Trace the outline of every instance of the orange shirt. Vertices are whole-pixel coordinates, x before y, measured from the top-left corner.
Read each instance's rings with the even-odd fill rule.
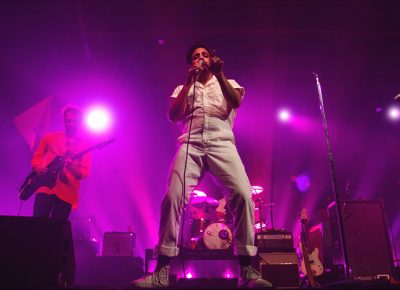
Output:
[[[67,138],[64,132],[58,132],[54,133],[50,133],[44,136],[41,141],[38,148],[34,154],[31,163],[33,167],[45,167],[57,156],[63,156],[67,152],[75,154],[80,152],[88,147],[80,138]],[[90,154],[85,154],[82,158],[78,159],[78,165],[80,176],[80,178],[75,177],[68,168],[64,167],[62,170],[64,174],[65,178],[60,179],[60,173],[58,174],[55,186],[51,189],[45,186],[40,187],[36,192],[40,192],[50,194],[54,194],[62,200],[72,205],[73,208],[76,208],[78,203],[78,197],[80,185],[80,179],[87,177],[89,175],[91,163],[91,158]]]

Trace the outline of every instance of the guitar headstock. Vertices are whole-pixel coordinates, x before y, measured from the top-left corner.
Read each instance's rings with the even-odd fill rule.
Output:
[[[116,138],[109,138],[111,139],[107,139],[107,140],[100,143],[95,146],[97,149],[101,149],[110,144],[114,142],[115,142]]]
[[[301,212],[301,219],[302,223],[307,223],[308,218],[307,215],[307,209],[305,208],[303,208]]]

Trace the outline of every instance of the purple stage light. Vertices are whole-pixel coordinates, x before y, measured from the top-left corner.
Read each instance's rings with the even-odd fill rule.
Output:
[[[305,174],[301,174],[295,178],[295,183],[298,190],[302,192],[305,192],[309,190],[311,184],[311,180],[309,176]]]
[[[99,132],[103,132],[110,128],[111,124],[111,115],[109,111],[109,110],[104,107],[100,106],[96,106],[91,108],[87,111],[85,120],[88,128],[92,131]]]
[[[189,279],[193,278],[193,276],[190,272],[186,274],[186,278]]]
[[[225,272],[224,277],[224,278],[228,278],[228,279],[232,277],[233,277],[232,273],[230,272]]]
[[[287,122],[289,121],[291,116],[290,117],[290,112],[288,110],[284,109],[283,109],[279,111],[278,116],[279,120],[283,122]]]
[[[396,119],[397,121],[400,117],[400,111],[398,107],[393,107],[395,106],[391,107],[390,107],[387,112],[388,118],[395,121]]]

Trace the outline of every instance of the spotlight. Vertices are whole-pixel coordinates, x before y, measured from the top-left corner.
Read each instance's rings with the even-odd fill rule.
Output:
[[[224,277],[229,279],[230,278],[233,276],[232,273],[228,272],[227,271],[224,275]]]
[[[189,279],[193,278],[193,276],[190,272],[186,274],[186,278]]]
[[[391,107],[390,107],[387,112],[387,115],[389,119],[394,120],[394,121],[399,119],[400,117],[400,112],[398,107],[393,107],[395,106]]]
[[[306,173],[303,173],[298,176],[295,177],[294,181],[298,190],[301,192],[307,192],[309,189],[311,185],[311,180],[310,176]]]
[[[283,122],[285,122],[289,121],[290,117],[290,112],[288,110],[284,109],[283,109],[281,110],[280,110],[278,114],[278,118]]]
[[[90,130],[98,132],[102,132],[106,130],[110,127],[111,121],[111,117],[109,112],[106,108],[102,107],[92,107],[88,112],[86,116],[86,123]]]

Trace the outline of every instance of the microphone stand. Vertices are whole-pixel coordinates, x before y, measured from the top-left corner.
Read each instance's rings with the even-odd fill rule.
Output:
[[[327,144],[328,154],[330,169],[332,186],[334,201],[336,205],[336,210],[337,220],[339,227],[339,238],[342,246],[342,250],[344,259],[344,263],[345,277],[350,279],[350,272],[348,260],[348,253],[347,253],[345,237],[343,222],[342,210],[339,203],[339,194],[336,175],[334,160],[330,138],[328,128],[324,106],[321,87],[317,73],[313,73],[316,79],[316,83],[318,92],[321,114],[323,121],[324,131]]]
[[[271,230],[275,230],[274,223],[273,209],[274,205],[274,193],[275,179],[276,159],[275,154],[276,156],[277,138],[277,124],[275,120],[273,128],[272,147],[271,152],[272,150],[271,159],[271,164],[270,185],[270,195],[268,207],[269,207],[270,217],[270,222]]]

